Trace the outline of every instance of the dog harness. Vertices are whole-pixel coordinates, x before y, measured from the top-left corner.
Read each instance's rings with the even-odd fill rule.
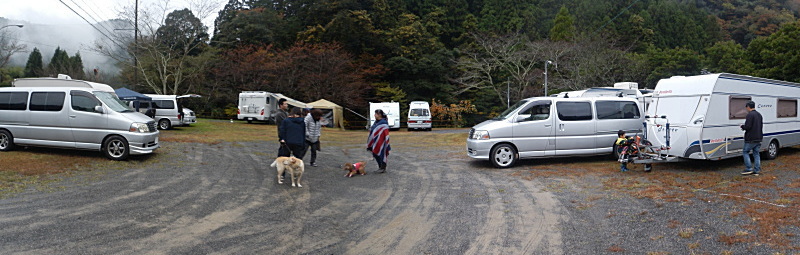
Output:
[[[357,162],[359,163],[354,163],[353,166],[356,171],[361,167],[361,162]]]

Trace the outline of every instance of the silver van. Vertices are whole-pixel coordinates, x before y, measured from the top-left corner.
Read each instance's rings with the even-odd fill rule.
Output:
[[[185,124],[190,124],[184,121],[185,113],[182,109],[184,109],[179,99],[183,98],[200,97],[199,95],[192,94],[179,96],[175,95],[144,94],[152,99],[152,101],[140,101],[139,106],[140,112],[144,113],[149,107],[153,107],[155,110],[155,116],[154,120],[157,122],[158,128],[163,130],[170,129],[174,126],[181,126]],[[132,101],[128,103],[133,109],[134,102]]]
[[[130,109],[111,92],[90,87],[44,87],[49,83],[41,82],[39,87],[32,83],[24,86],[0,88],[0,151],[9,151],[19,145],[63,148],[100,151],[106,157],[113,160],[125,160],[131,155],[148,154],[159,148],[159,133],[153,120]]]
[[[513,166],[519,159],[612,154],[618,131],[623,130],[630,135],[641,131],[644,118],[640,107],[636,99],[620,97],[565,98],[544,97],[535,97],[521,100],[495,118],[481,123],[472,128],[467,139],[467,155],[476,159],[490,160],[497,168],[505,168]]]

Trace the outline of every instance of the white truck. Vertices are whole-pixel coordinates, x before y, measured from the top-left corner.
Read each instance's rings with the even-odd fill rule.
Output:
[[[381,109],[387,115],[387,119],[390,129],[394,130],[398,130],[401,124],[400,117],[400,108],[398,102],[386,102],[374,103],[370,102],[370,111],[368,115],[370,119],[368,128],[372,126],[376,120],[375,119],[374,114],[376,110]]]

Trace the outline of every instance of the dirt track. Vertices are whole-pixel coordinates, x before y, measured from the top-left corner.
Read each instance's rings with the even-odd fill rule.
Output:
[[[320,167],[308,167],[300,188],[276,184],[275,169],[268,167],[276,152],[277,142],[242,142],[213,144],[164,142],[157,154],[122,163],[110,162],[93,153],[86,157],[98,157],[94,169],[70,178],[45,191],[32,190],[0,201],[0,254],[210,254],[618,254],[622,252],[641,254],[770,254],[798,247],[799,228],[789,224],[780,229],[791,243],[781,247],[767,245],[775,236],[762,236],[753,225],[766,219],[744,215],[752,204],[774,209],[764,191],[754,189],[744,200],[720,195],[728,187],[776,183],[790,191],[796,186],[795,165],[789,165],[800,157],[800,149],[785,149],[782,160],[765,163],[766,173],[757,179],[738,176],[739,160],[657,166],[655,173],[616,172],[617,165],[605,157],[522,161],[516,168],[500,170],[465,156],[464,148],[394,143],[387,174],[374,174],[376,167],[361,141],[325,144],[319,158]],[[339,165],[358,160],[367,160],[368,175],[346,178]],[[706,191],[693,189],[681,182],[707,176],[716,176]],[[772,211],[794,215],[798,208],[787,207]]]
[[[274,169],[268,167],[276,144],[264,143],[234,143],[209,145],[174,143],[165,145],[158,155],[144,160],[141,168],[108,171],[98,181],[76,176],[63,189],[52,192],[29,192],[0,202],[0,253],[80,253],[107,254],[111,253],[262,254],[563,254],[558,223],[563,220],[560,204],[551,193],[542,192],[535,181],[517,180],[485,165],[465,162],[463,157],[450,157],[448,153],[396,147],[390,157],[389,174],[374,174],[375,162],[368,162],[369,175],[346,178],[338,166],[346,159],[366,159],[370,156],[358,144],[345,148],[325,148],[320,156],[321,167],[308,167],[303,179],[303,189],[276,184]]]

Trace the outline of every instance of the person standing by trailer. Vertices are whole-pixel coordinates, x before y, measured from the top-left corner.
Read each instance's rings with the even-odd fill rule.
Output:
[[[321,135],[321,128],[322,124],[320,120],[323,112],[319,109],[312,109],[306,116],[304,119],[306,131],[305,136],[306,142],[306,146],[310,149],[311,153],[310,160],[310,164],[313,168],[318,166],[315,162],[317,157],[317,153],[320,149],[320,143],[319,139]]]
[[[739,127],[745,131],[744,138],[744,143],[743,156],[746,169],[740,174],[745,175],[753,175],[758,176],[761,171],[760,156],[759,152],[763,138],[763,125],[762,116],[759,112],[755,110],[755,102],[751,101],[748,101],[745,107],[748,113],[744,124]],[[753,155],[753,160],[752,165],[750,158],[750,151]]]
[[[286,98],[281,98],[278,102],[278,110],[275,115],[275,122],[277,126],[278,136],[280,142],[280,133],[281,127],[283,120],[288,117],[288,111],[287,113],[288,105]],[[278,157],[285,156],[283,157],[288,157],[291,153],[285,144],[281,143],[278,153]]]
[[[379,167],[378,173],[385,173],[387,164],[388,155],[391,148],[389,144],[389,128],[387,116],[381,109],[376,109],[374,115],[376,122],[371,126],[366,149],[372,153]]]

